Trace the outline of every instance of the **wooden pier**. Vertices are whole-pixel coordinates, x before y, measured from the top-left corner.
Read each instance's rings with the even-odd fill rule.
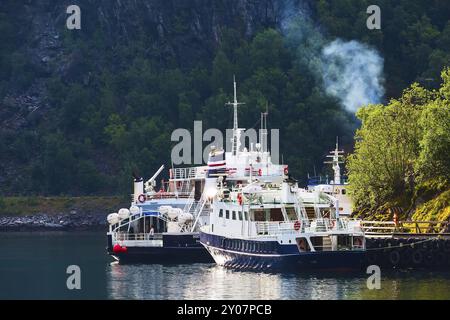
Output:
[[[396,222],[364,221],[360,224],[366,235],[367,257],[367,264],[371,264],[386,267],[400,269],[408,269],[412,268],[423,269],[444,269],[449,270],[450,266],[450,223],[446,221],[403,221]]]

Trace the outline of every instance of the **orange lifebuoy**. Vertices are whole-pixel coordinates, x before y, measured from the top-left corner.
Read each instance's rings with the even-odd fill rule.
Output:
[[[144,194],[142,194],[138,196],[138,200],[140,203],[144,203],[146,200],[146,195]]]
[[[242,205],[243,199],[242,200],[242,195],[239,193],[237,196],[237,198],[239,205]]]
[[[258,175],[261,176],[262,176],[262,169],[259,169],[258,171]]]
[[[288,175],[289,171],[287,165],[284,169],[284,175]]]
[[[297,220],[297,222],[296,220],[294,224],[294,228],[297,232],[298,231],[301,229],[301,222]]]

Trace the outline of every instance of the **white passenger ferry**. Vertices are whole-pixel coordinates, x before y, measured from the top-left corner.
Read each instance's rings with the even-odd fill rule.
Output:
[[[254,157],[247,157],[248,150],[241,152],[239,142],[240,131],[235,120],[233,131],[233,151],[226,154],[226,163],[242,163],[244,158],[250,173],[246,180],[239,183],[231,182],[226,174],[218,174],[214,180],[209,182],[205,193],[211,205],[210,219],[208,224],[200,228],[200,241],[206,248],[217,264],[227,267],[245,269],[292,269],[301,271],[307,269],[360,269],[365,255],[365,238],[359,222],[340,218],[339,200],[330,194],[319,191],[313,192],[299,188],[296,181],[290,178],[285,169],[284,174],[275,174],[271,178],[252,174],[252,167],[259,165]],[[312,202],[312,212],[305,209],[304,200]],[[236,119],[238,103],[235,98],[234,105]]]
[[[188,168],[173,168],[169,170],[170,179],[158,192],[156,188],[156,179],[165,167],[163,165],[145,184],[142,178],[135,176],[131,207],[122,209],[108,216],[109,227],[108,238],[108,253],[121,262],[148,262],[152,263],[171,262],[181,263],[200,262],[214,262],[199,240],[199,227],[209,224],[211,208],[210,198],[218,177],[226,177],[227,185],[231,187],[245,186],[248,182],[250,177],[257,176],[266,181],[280,181],[288,172],[287,166],[272,163],[271,156],[266,147],[267,130],[265,126],[267,114],[262,114],[261,118],[260,143],[250,145],[249,149],[245,148],[241,151],[241,131],[238,127],[236,82],[234,84],[234,102],[229,104],[234,107],[234,124],[233,149],[228,153],[216,148],[211,151],[207,165]]]

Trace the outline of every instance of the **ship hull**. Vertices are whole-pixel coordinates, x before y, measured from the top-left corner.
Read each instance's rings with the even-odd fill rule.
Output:
[[[202,263],[214,263],[213,259],[206,249],[197,241],[195,235],[171,235],[169,234],[163,237],[162,246],[126,246],[126,252],[114,252],[114,248],[110,234],[108,237],[108,242],[107,253],[122,264],[179,264]]]
[[[321,270],[322,271],[357,271],[362,270],[364,263],[365,251],[332,251],[310,252],[299,252],[296,245],[281,245],[276,242],[268,242],[260,241],[259,247],[263,249],[258,250],[258,246],[250,246],[250,250],[243,251],[238,248],[246,247],[245,240],[233,240],[231,247],[227,245],[226,238],[215,235],[200,233],[200,241],[205,247],[214,259],[216,263],[227,268],[236,269],[261,271],[292,271],[296,272]]]
[[[203,263],[213,263],[214,261],[206,249],[203,247],[191,248],[182,248],[160,247],[148,247],[138,248],[136,247],[132,248],[128,247],[126,253],[115,253],[108,250],[109,254],[122,264],[180,264]]]

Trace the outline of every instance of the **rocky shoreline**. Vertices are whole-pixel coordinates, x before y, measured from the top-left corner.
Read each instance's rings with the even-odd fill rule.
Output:
[[[107,214],[99,213],[80,214],[76,212],[72,212],[68,214],[54,214],[50,215],[46,213],[23,216],[8,216],[0,217],[0,232],[11,232],[34,231],[98,231],[107,229],[107,222],[106,220]]]

